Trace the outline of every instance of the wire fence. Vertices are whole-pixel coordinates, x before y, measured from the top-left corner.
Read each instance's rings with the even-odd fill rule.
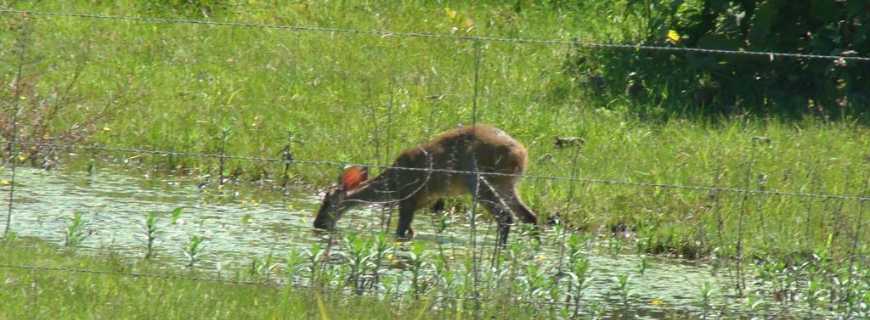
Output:
[[[803,198],[834,199],[857,201],[865,201],[870,200],[870,195],[864,194],[834,194],[788,191],[765,189],[749,189],[732,186],[686,185],[631,181],[627,179],[612,179],[589,177],[542,175],[516,174],[497,172],[459,170],[448,169],[392,166],[373,163],[366,163],[321,159],[299,159],[292,157],[264,157],[252,155],[233,155],[217,153],[192,152],[169,150],[162,150],[143,148],[129,148],[90,144],[19,143],[14,144],[20,147],[48,148],[54,151],[65,150],[85,150],[109,153],[121,153],[135,155],[153,155],[232,160],[264,162],[286,164],[297,166],[327,166],[338,168],[353,166],[376,168],[383,170],[392,169],[402,171],[409,171],[442,173],[454,175],[473,176],[471,175],[515,177],[534,180],[549,180],[608,185],[617,185],[648,188],[675,189],[702,192],[717,192]]]
[[[109,15],[82,13],[32,11],[28,10],[0,9],[0,14],[22,14],[37,17],[62,17],[134,22],[148,24],[166,24],[203,25],[238,28],[269,29],[285,30],[295,32],[307,32],[330,33],[383,37],[416,38],[427,38],[479,42],[499,42],[519,44],[573,46],[594,49],[606,49],[660,51],[666,51],[688,53],[738,55],[765,57],[771,60],[775,58],[791,58],[870,62],[870,57],[850,55],[828,55],[785,52],[736,50],[657,46],[638,44],[624,44],[588,42],[576,40],[552,39],[516,38],[481,36],[462,36],[450,34],[423,32],[403,32],[383,30],[359,30],[355,29],[312,26],[303,26],[237,22],[226,22],[206,20]]]
[[[18,117],[19,113],[18,99],[14,100],[8,120],[13,125],[11,135],[6,143],[8,152],[6,162],[11,172],[8,188],[8,202],[4,238],[8,236],[14,225],[16,192],[21,192],[16,174],[19,153],[24,149],[53,153],[80,151],[88,151],[90,156],[122,153],[135,156],[150,155],[210,159],[219,161],[218,182],[223,185],[227,160],[271,163],[304,170],[317,167],[343,168],[349,166],[376,168],[382,171],[421,172],[429,174],[459,175],[474,181],[471,204],[467,214],[469,220],[469,233],[464,244],[471,244],[473,288],[469,296],[443,295],[445,299],[474,301],[478,310],[481,301],[492,301],[478,295],[481,289],[484,249],[491,248],[494,256],[500,255],[501,246],[493,241],[493,246],[478,245],[478,240],[485,238],[476,222],[479,190],[487,188],[487,178],[509,177],[543,181],[570,183],[568,201],[572,203],[575,196],[575,184],[621,186],[651,190],[667,190],[697,192],[712,195],[714,219],[718,220],[720,244],[728,243],[721,235],[723,220],[720,211],[720,193],[740,196],[731,209],[740,215],[734,251],[737,290],[742,294],[746,287],[743,273],[745,268],[743,240],[746,232],[743,228],[744,216],[755,204],[760,208],[767,197],[795,198],[800,201],[820,200],[825,201],[839,201],[839,209],[832,209],[832,229],[849,224],[849,220],[840,216],[847,202],[855,204],[858,212],[854,229],[842,231],[840,237],[851,241],[851,251],[843,255],[848,260],[849,280],[866,262],[862,252],[865,203],[870,200],[865,175],[863,189],[849,193],[835,193],[776,190],[762,187],[754,181],[751,158],[747,160],[746,179],[742,186],[675,184],[633,180],[628,178],[607,178],[584,176],[585,172],[579,172],[576,157],[570,167],[560,170],[565,175],[535,175],[519,173],[490,172],[477,170],[476,162],[468,169],[384,165],[376,162],[362,163],[332,159],[298,159],[290,145],[277,157],[231,154],[226,151],[227,134],[224,130],[218,153],[165,150],[142,147],[119,147],[78,142],[39,142],[19,141]],[[471,122],[472,126],[480,122],[479,102],[482,62],[481,43],[504,43],[512,45],[568,46],[592,49],[658,51],[693,54],[705,54],[765,57],[773,61],[778,58],[865,62],[870,62],[870,57],[808,54],[784,52],[766,52],[587,42],[577,40],[514,38],[479,36],[467,36],[422,32],[398,32],[382,30],[362,30],[339,28],[168,18],[164,18],[5,9],[0,9],[1,15],[20,15],[44,19],[67,18],[147,24],[198,25],[247,29],[266,29],[317,34],[321,33],[384,38],[419,38],[469,42],[474,45],[473,94],[469,95],[472,107]],[[182,278],[193,281],[211,281],[250,285],[260,285],[263,281],[233,281],[207,278],[137,273],[126,273],[47,266],[0,264],[0,268],[45,272],[67,272],[170,279]],[[541,300],[521,301],[536,305],[551,305],[567,308],[579,308],[578,302]],[[559,235],[559,275],[562,271],[567,237],[564,233]],[[26,48],[20,48],[17,79],[22,79]],[[814,221],[809,213],[815,209],[807,203],[807,217],[803,221],[808,227],[813,223],[825,225],[825,221]],[[287,230],[307,231],[311,229],[285,224]],[[382,226],[389,226],[391,216],[387,215]],[[333,241],[331,234],[327,245],[332,245]],[[831,231],[830,239],[839,231]]]

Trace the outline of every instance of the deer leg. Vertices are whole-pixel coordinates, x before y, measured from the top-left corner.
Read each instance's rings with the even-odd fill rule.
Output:
[[[511,226],[515,222],[507,201],[495,190],[485,177],[480,177],[480,183],[469,187],[470,190],[474,190],[475,187],[479,187],[478,192],[478,198],[480,203],[495,217],[498,224],[498,241],[499,245],[504,246],[507,242]]]
[[[518,217],[522,222],[532,224],[537,224],[537,215],[522,201],[516,188],[514,180],[497,180],[487,185],[492,187],[494,192],[499,196],[499,200],[510,209],[512,213]]]
[[[518,195],[516,188],[513,186],[501,193],[506,204],[510,208],[511,212],[517,216],[523,223],[531,224],[535,227],[531,235],[540,242],[540,229],[537,223],[538,219],[535,213],[525,205]]]
[[[430,208],[430,211],[434,213],[438,213],[442,212],[445,208],[445,201],[442,197],[442,199],[438,199]]]
[[[509,189],[509,192],[505,193],[505,200],[512,211],[522,221],[526,223],[533,224],[537,224],[537,217],[535,213],[521,200],[514,186],[514,188]]]
[[[397,228],[396,233],[396,237],[399,239],[408,240],[413,238],[414,232],[411,227],[411,223],[413,219],[414,213],[416,209],[416,201],[413,197],[400,201],[399,208],[399,219]]]
[[[509,209],[498,202],[483,198],[479,201],[496,219],[498,226],[498,241],[499,245],[504,246],[507,242],[508,237],[511,227],[514,223],[514,219]]]

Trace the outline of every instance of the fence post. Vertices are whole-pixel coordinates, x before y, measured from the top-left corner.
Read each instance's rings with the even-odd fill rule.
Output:
[[[7,238],[11,228],[13,208],[14,194],[16,182],[17,158],[18,130],[17,123],[20,110],[21,92],[21,85],[23,69],[29,34],[28,25],[29,27],[27,14],[22,14],[22,22],[20,27],[18,40],[15,47],[18,51],[18,60],[13,101],[13,111],[11,117],[12,132],[8,146],[9,154],[11,174],[9,185],[8,201],[6,223],[4,230],[3,237]]]

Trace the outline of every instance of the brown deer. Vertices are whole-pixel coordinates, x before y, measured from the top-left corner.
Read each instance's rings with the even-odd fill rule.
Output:
[[[520,199],[516,186],[527,165],[527,152],[523,145],[503,131],[487,124],[468,127],[462,127],[444,132],[431,141],[403,151],[392,165],[375,178],[368,179],[366,169],[356,166],[347,168],[339,178],[339,184],[327,192],[314,222],[314,228],[332,230],[344,212],[356,206],[365,204],[398,205],[400,213],[396,234],[399,239],[410,239],[413,235],[411,224],[415,211],[429,206],[444,197],[477,193],[479,201],[498,221],[500,243],[504,244],[514,220],[513,215],[517,216],[524,222],[537,225],[537,217]]]

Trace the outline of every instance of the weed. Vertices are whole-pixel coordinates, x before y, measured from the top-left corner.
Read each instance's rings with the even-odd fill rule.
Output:
[[[299,279],[298,280],[299,275],[297,274],[304,266],[306,259],[302,253],[295,249],[289,249],[285,263],[285,270],[287,278],[287,283],[291,285],[298,283]]]
[[[86,229],[87,225],[87,221],[83,217],[83,213],[76,211],[68,222],[66,229],[65,228],[64,246],[74,249],[84,242],[93,232]]]
[[[707,320],[708,316],[711,306],[711,300],[713,292],[713,288],[709,281],[705,281],[701,286],[699,292],[699,303],[702,310],[702,318]]]
[[[425,273],[429,264],[427,261],[428,255],[425,250],[425,246],[423,242],[416,242],[412,245],[410,253],[408,251],[408,268],[411,274],[411,286],[414,299],[418,298],[427,288],[424,282]]]
[[[158,212],[149,212],[146,216],[144,227],[144,234],[146,245],[146,250],[144,258],[149,259],[153,257],[153,253],[154,245],[160,232],[158,225]]]
[[[199,235],[191,235],[188,242],[183,249],[183,254],[188,258],[187,267],[192,269],[200,260],[200,256],[202,252],[204,244],[205,238]]]
[[[631,295],[630,281],[631,277],[628,273],[618,275],[615,279],[616,284],[615,288],[618,293],[624,309],[628,309],[630,303],[629,299]]]
[[[179,220],[180,219],[183,212],[183,209],[179,207],[179,208],[172,209],[174,210],[170,213],[171,223],[171,224],[176,225]]]

